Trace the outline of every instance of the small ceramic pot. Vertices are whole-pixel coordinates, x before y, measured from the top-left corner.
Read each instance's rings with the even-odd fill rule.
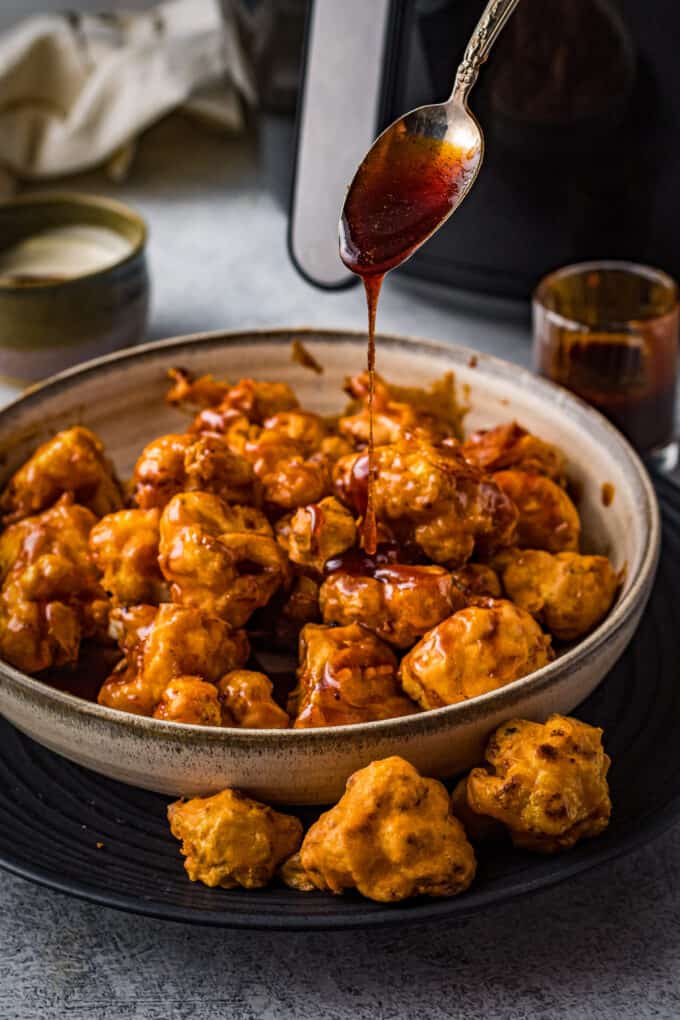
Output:
[[[86,195],[50,192],[24,195],[0,206],[0,375],[11,383],[26,384],[98,355],[136,344],[144,337],[148,315],[149,285],[145,253],[147,230],[144,220],[135,212],[117,201]],[[2,255],[17,245],[52,231],[66,228],[103,231],[119,243],[120,255],[103,267],[78,270],[31,275],[2,272]]]

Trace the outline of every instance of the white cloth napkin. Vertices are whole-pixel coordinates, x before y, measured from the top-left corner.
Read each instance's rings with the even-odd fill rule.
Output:
[[[222,7],[218,0],[169,0],[145,12],[104,15],[47,15],[28,18],[0,36],[0,197],[11,193],[16,179],[39,180],[80,171],[107,161],[114,176],[123,174],[130,161],[136,136],[164,114],[179,107],[232,131],[242,128],[242,101],[254,103],[254,89],[239,37],[236,12],[230,0]]]

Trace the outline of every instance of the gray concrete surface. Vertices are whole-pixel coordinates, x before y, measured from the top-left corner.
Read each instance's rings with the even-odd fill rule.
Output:
[[[226,932],[172,925],[93,907],[0,873],[0,1020],[216,1020],[220,1018],[300,1018],[304,1020],[378,1020],[457,1017],[514,1020],[554,1018],[638,1020],[680,1017],[680,828],[676,828],[640,852],[564,885],[457,925],[362,933],[294,935]],[[128,182],[116,187],[98,175],[67,184],[118,195],[136,205],[150,222],[154,294],[150,336],[157,337],[210,328],[303,324],[362,327],[365,315],[359,291],[330,295],[314,290],[297,277],[285,255],[285,214],[261,187],[255,139],[222,140],[168,121],[143,140]],[[466,343],[527,363],[529,350],[526,310],[461,308],[460,302],[395,281],[388,281],[380,314],[380,328]]]

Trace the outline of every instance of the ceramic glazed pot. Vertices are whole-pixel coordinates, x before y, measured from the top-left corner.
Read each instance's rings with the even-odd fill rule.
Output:
[[[603,417],[563,390],[511,364],[458,347],[384,335],[378,341],[378,368],[388,379],[412,385],[425,384],[452,369],[472,408],[466,421],[469,430],[515,419],[566,451],[569,474],[578,487],[586,550],[608,553],[617,568],[626,567],[625,580],[614,609],[594,632],[542,669],[492,693],[456,705],[393,720],[351,726],[305,730],[250,731],[183,725],[133,716],[83,701],[0,663],[0,711],[20,729],[53,750],[92,769],[128,783],[171,794],[205,794],[233,785],[269,802],[323,804],[338,798],[350,773],[379,757],[401,754],[429,775],[447,777],[476,763],[490,730],[514,715],[542,719],[552,712],[570,712],[595,688],[629,643],[649,594],[657,565],[660,531],[656,498],[645,470],[627,442]],[[366,359],[363,334],[296,330],[196,335],[152,344],[97,360],[54,378],[0,413],[0,454],[3,480],[51,433],[77,422],[91,427],[102,437],[122,477],[129,475],[139,450],[152,436],[184,429],[186,419],[164,403],[167,367],[176,365],[234,380],[249,376],[291,382],[305,408],[329,414],[343,407],[342,381],[348,373],[361,370]],[[291,360],[291,339],[300,337],[326,369],[321,378]],[[602,485],[613,485],[614,500],[604,506]]]

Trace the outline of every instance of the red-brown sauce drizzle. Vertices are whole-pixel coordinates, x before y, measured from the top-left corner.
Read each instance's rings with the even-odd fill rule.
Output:
[[[401,124],[394,130],[389,130],[380,138],[359,168],[348,193],[340,226],[340,255],[347,267],[363,279],[368,311],[369,435],[366,502],[362,525],[362,543],[366,553],[374,554],[377,546],[374,491],[376,474],[373,435],[373,417],[375,366],[375,325],[378,299],[385,274],[406,260],[435,230],[456,204],[467,175],[460,150],[448,142],[411,133]]]

